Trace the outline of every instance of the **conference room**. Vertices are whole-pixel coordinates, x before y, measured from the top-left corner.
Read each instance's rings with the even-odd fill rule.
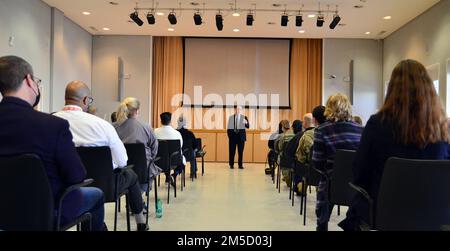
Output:
[[[0,0],[0,195],[6,203],[0,204],[0,231],[179,231],[249,231],[249,236],[259,231],[448,231],[450,227],[450,155],[449,147],[450,77],[450,0],[216,0],[212,1],[182,0]],[[182,238],[180,245],[215,245]],[[270,239],[258,238],[260,245],[268,245]]]

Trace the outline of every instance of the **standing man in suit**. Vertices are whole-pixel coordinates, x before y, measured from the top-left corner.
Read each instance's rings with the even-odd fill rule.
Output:
[[[250,128],[249,122],[247,117],[242,114],[242,107],[238,105],[235,109],[235,114],[229,117],[228,124],[228,128],[227,132],[229,140],[229,161],[230,169],[234,169],[234,162],[236,150],[236,145],[238,149],[238,159],[239,169],[244,169],[243,164],[243,155],[246,139],[246,129]]]

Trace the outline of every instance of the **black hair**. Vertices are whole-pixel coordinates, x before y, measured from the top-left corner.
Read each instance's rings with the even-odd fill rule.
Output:
[[[325,106],[319,106],[315,107],[312,113],[314,118],[316,119],[319,124],[323,124],[326,120],[326,118],[324,114],[325,110]]]
[[[167,112],[160,114],[161,122],[164,126],[170,125],[172,118],[172,114],[168,112]]]

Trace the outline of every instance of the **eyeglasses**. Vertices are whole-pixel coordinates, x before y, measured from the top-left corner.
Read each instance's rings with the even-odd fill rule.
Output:
[[[41,79],[35,76],[31,75],[30,75],[33,80],[36,84],[38,88],[40,88],[42,81]],[[23,78],[25,79],[29,76],[27,75]]]
[[[90,105],[94,102],[94,98],[93,98],[89,96],[86,97],[87,101],[87,104]]]

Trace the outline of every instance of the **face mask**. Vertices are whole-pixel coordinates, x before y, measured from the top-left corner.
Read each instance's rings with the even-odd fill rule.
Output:
[[[33,108],[36,108],[38,105],[40,101],[41,95],[40,91],[38,88],[38,93],[35,100],[35,103],[33,104]]]

